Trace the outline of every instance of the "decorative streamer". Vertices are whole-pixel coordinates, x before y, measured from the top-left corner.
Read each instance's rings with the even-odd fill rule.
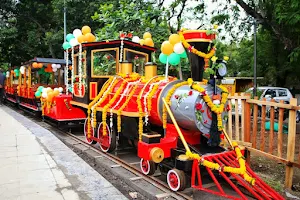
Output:
[[[78,66],[79,72],[79,93],[80,97],[82,94],[82,46],[83,45],[79,44],[79,62],[78,60],[79,64]]]
[[[71,81],[71,85],[73,95],[74,93],[74,47],[72,47],[72,55],[71,53],[72,59],[72,73],[71,78],[72,76]]]

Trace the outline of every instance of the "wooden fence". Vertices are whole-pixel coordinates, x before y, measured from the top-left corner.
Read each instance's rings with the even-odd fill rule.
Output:
[[[228,114],[228,121],[226,127],[229,137],[233,140],[243,143],[250,152],[254,152],[267,158],[275,160],[286,165],[285,176],[285,188],[292,188],[293,171],[294,167],[300,168],[300,144],[296,147],[296,113],[300,108],[297,104],[297,99],[292,98],[289,104],[283,104],[285,102],[275,103],[273,99],[270,103],[264,99],[260,100],[256,97],[252,99],[248,96],[243,94],[239,96],[237,94],[229,97],[229,103],[231,108]],[[266,130],[266,121],[269,125],[269,130]],[[286,128],[288,128],[288,135],[285,134]],[[278,135],[274,135],[276,131]],[[277,126],[274,129],[274,124]],[[273,130],[278,128],[278,130]]]

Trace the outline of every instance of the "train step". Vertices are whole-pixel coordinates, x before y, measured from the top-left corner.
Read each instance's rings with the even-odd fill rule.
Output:
[[[149,144],[155,143],[159,143],[162,136],[160,136],[162,135],[156,132],[150,132],[148,133],[143,133],[142,136],[142,141]]]

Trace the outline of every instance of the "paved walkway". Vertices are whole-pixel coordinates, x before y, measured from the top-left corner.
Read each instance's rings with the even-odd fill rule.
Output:
[[[59,140],[50,132],[30,120],[7,107],[3,106],[0,109],[0,200],[71,200],[84,199],[122,200],[127,198],[121,194],[118,190],[79,157]]]

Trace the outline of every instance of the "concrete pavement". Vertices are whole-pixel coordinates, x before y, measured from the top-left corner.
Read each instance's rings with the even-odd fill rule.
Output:
[[[19,114],[7,107],[3,106],[0,109],[0,199],[7,200],[51,200],[101,199],[106,200],[115,199],[122,200],[127,198],[104,178],[53,135],[52,133],[23,116]]]

